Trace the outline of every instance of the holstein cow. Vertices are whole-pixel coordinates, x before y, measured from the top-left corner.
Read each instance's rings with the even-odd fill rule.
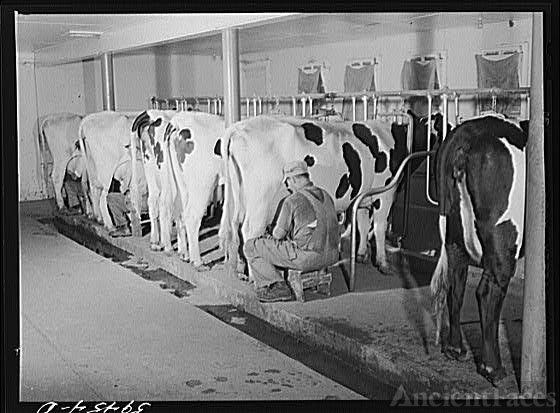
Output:
[[[201,261],[198,238],[201,222],[214,190],[220,178],[222,169],[221,149],[221,139],[225,132],[225,123],[222,117],[202,112],[187,111],[177,113],[171,120],[165,135],[170,158],[180,197],[183,222],[187,232],[189,254],[191,262],[196,269],[205,271],[208,267]]]
[[[310,176],[313,182],[327,191],[333,198],[337,211],[345,211],[358,194],[372,188],[388,184],[398,163],[392,161],[392,155],[395,145],[389,123],[378,121],[356,122],[324,122],[299,118],[259,116],[236,123],[228,129],[222,143],[226,168],[226,186],[223,213],[220,229],[220,241],[229,265],[237,265],[239,241],[238,236],[239,225],[244,240],[262,235],[267,225],[273,222],[277,206],[287,192],[282,183],[282,168],[288,161],[305,160],[309,167]],[[388,215],[394,198],[395,188],[376,196],[365,198],[362,204],[373,208],[373,230],[375,234],[377,250],[376,265],[384,272],[388,271],[385,249],[385,236]],[[371,222],[366,209],[359,209],[358,222],[360,236],[358,254],[364,256],[367,249],[367,238]]]
[[[130,137],[133,120],[139,114],[129,113],[124,114],[110,111],[88,114],[82,121],[79,128],[80,146],[83,140],[85,148],[81,147],[82,153],[86,152],[85,162],[90,190],[92,206],[95,217],[109,230],[114,228],[107,206],[107,196],[113,177],[120,179],[127,174],[122,169],[131,167],[130,156]],[[139,162],[139,172],[143,173],[142,163]]]
[[[488,115],[467,120],[450,132],[437,153],[437,174],[440,218],[439,222],[442,245],[439,259],[432,278],[431,287],[437,319],[437,344],[441,333],[441,323],[446,301],[450,325],[447,340],[443,345],[443,352],[452,359],[465,360],[466,351],[463,346],[460,325],[460,314],[464,296],[469,258],[484,268],[482,278],[476,290],[482,333],[482,351],[477,370],[493,384],[505,376],[501,361],[498,340],[498,327],[502,305],[522,247],[524,223],[525,185],[525,148],[528,135],[514,123],[499,115]]]
[[[171,119],[177,112],[173,111],[153,110],[147,110],[138,115],[134,121],[132,127],[133,138],[138,137],[143,156],[144,170],[148,187],[148,204],[151,227],[150,236],[150,245],[152,250],[159,250],[164,249],[166,253],[170,254],[174,251],[171,242],[171,228],[173,218],[177,225],[178,251],[183,260],[188,260],[188,255],[184,225],[180,218],[181,208],[177,185],[170,162],[168,149],[166,151],[165,132]]]
[[[44,138],[53,160],[53,168],[51,174],[56,203],[59,209],[63,209],[65,205],[62,193],[63,184],[67,167],[72,158],[75,162],[70,166],[78,172],[81,168],[77,161],[81,153],[76,151],[76,144],[78,137],[79,125],[82,120],[82,116],[70,113],[59,113],[47,115],[40,121],[40,132]],[[85,179],[83,183],[85,186]]]

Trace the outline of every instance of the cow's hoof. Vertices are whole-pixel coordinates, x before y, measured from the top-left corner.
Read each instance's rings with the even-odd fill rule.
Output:
[[[362,264],[367,263],[369,259],[367,252],[366,254],[357,254],[356,257],[356,262]]]
[[[249,281],[249,277],[243,272],[239,272],[238,270],[237,274],[237,278],[242,281],[247,282]]]
[[[151,243],[150,245],[150,249],[153,251],[162,251],[164,249],[163,245],[162,245],[158,243]]]
[[[179,256],[182,261],[188,263],[190,263],[190,258],[187,254],[183,253],[179,253]]]
[[[210,270],[210,267],[207,265],[203,263],[201,263],[197,265],[193,265],[196,271],[200,272],[204,272]]]
[[[382,275],[390,276],[393,275],[392,271],[390,266],[386,264],[379,264],[379,263],[375,265],[379,271]]]
[[[462,348],[453,347],[449,345],[444,347],[443,352],[445,356],[449,359],[458,361],[463,362],[468,360],[468,354],[466,350]]]
[[[477,372],[481,375],[487,380],[488,380],[493,387],[497,387],[497,384],[506,377],[506,372],[504,368],[500,366],[497,370],[489,366],[487,366],[483,363],[480,363],[477,367]]]

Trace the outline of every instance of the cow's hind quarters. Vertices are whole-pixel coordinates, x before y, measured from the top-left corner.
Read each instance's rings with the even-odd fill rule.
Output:
[[[442,350],[444,354],[448,359],[462,362],[466,361],[470,358],[466,349],[462,347],[454,347],[449,345],[445,345]]]
[[[193,263],[193,267],[194,267],[196,271],[201,272],[209,271],[210,269],[210,267],[206,264],[202,262],[201,262],[197,264]]]
[[[492,368],[493,367],[488,366],[481,362],[477,367],[477,372],[481,375],[487,380],[489,381],[492,386],[497,387],[500,381],[506,378],[506,373],[505,369],[501,366],[496,369]]]
[[[164,246],[158,243],[151,243],[150,245],[150,249],[153,251],[162,251],[164,248]]]

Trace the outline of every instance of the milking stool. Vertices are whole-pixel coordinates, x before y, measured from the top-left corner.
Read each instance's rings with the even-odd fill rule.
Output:
[[[304,294],[304,290],[310,289],[312,288],[319,293],[330,297],[330,289],[332,278],[332,274],[328,272],[328,268],[327,267],[318,270],[305,272],[291,269],[287,269],[287,282],[294,293],[297,301],[303,302],[305,301]]]

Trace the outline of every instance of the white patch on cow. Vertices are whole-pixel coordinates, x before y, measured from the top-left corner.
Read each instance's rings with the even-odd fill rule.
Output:
[[[478,263],[480,263],[482,255],[482,249],[481,244],[476,232],[474,211],[471,199],[466,184],[466,179],[464,178],[456,183],[460,194],[460,212],[465,246],[470,256]]]
[[[512,186],[508,198],[508,205],[506,210],[495,224],[497,225],[510,219],[517,231],[516,246],[517,244],[516,258],[519,258],[520,251],[523,237],[524,227],[525,203],[525,171],[526,167],[525,152],[510,144],[506,138],[499,139],[508,150],[511,156],[513,167],[513,171]]]

